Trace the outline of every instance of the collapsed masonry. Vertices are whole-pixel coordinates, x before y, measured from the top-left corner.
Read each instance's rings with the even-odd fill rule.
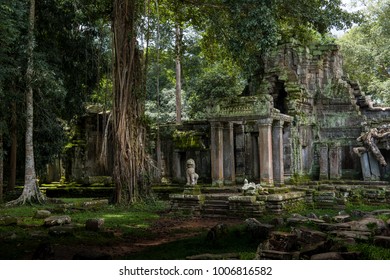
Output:
[[[175,128],[175,133],[163,140],[163,175],[165,180],[173,182],[185,182],[185,163],[188,158],[193,158],[196,163],[200,181],[218,186],[241,185],[245,179],[267,186],[283,186],[289,179],[306,177],[312,180],[330,180],[347,179],[375,181],[385,179],[390,167],[384,163],[390,160],[390,150],[389,134],[384,131],[390,123],[390,108],[375,107],[370,98],[361,92],[358,83],[348,80],[342,69],[342,60],[337,45],[324,45],[307,48],[284,44],[266,59],[264,76],[262,84],[250,89],[251,95],[240,96],[232,100],[216,100],[211,103],[207,120],[187,122]],[[375,128],[378,134],[364,135]]]

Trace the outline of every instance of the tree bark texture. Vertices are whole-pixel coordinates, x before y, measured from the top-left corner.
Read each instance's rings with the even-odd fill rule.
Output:
[[[7,206],[19,204],[24,204],[27,202],[37,202],[41,203],[44,201],[44,197],[38,187],[35,169],[33,141],[33,94],[32,81],[34,73],[33,58],[34,44],[35,46],[34,37],[35,13],[35,0],[30,0],[29,23],[29,28],[28,33],[29,37],[28,42],[28,56],[26,76],[27,83],[26,98],[26,124],[25,147],[26,158],[25,161],[25,179],[23,191],[20,197],[13,201],[8,202]]]
[[[4,176],[4,158],[3,141],[3,134],[0,128],[0,202],[4,201],[3,200],[3,196]]]
[[[11,124],[10,135],[11,142],[10,155],[10,171],[8,183],[8,191],[10,191],[14,190],[16,183],[16,175],[17,153],[17,116],[16,111],[17,109],[16,102],[14,102],[13,101],[11,110],[12,110]]]
[[[136,0],[114,0],[114,17],[113,22],[114,40],[115,62],[114,69],[114,93],[113,116],[113,128],[115,143],[114,168],[113,175],[116,188],[115,195],[115,199],[116,203],[128,204],[136,201],[142,198],[147,192],[147,185],[144,179],[146,162],[145,145],[145,128],[142,120],[144,112],[144,100],[142,66],[141,67],[142,56],[137,47],[137,20],[139,15],[138,8],[142,5],[142,1]]]
[[[181,124],[181,115],[182,111],[181,98],[182,83],[181,82],[181,49],[183,33],[182,28],[181,28],[179,23],[176,23],[175,30],[176,37],[175,40],[175,51],[176,55],[175,59],[176,69],[175,68],[176,74],[176,124]]]

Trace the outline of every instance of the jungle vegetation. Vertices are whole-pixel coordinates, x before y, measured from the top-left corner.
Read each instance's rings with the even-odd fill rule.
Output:
[[[158,135],[159,124],[165,122],[179,122],[187,118],[203,118],[207,99],[239,95],[249,82],[255,85],[261,81],[264,55],[280,43],[295,42],[305,45],[316,43],[339,43],[345,57],[345,66],[351,77],[360,81],[363,88],[379,101],[388,102],[389,78],[389,0],[364,1],[368,8],[361,12],[352,12],[342,6],[342,0],[198,0],[40,0],[3,0],[0,6],[0,170],[0,200],[5,192],[12,191],[18,180],[26,174],[29,150],[33,150],[35,176],[25,176],[23,186],[31,190],[37,178],[44,174],[46,164],[61,155],[69,139],[71,125],[84,115],[88,104],[98,104],[113,115],[105,121],[112,122],[114,137],[114,162],[115,203],[130,204],[148,196],[150,185],[145,175],[149,163],[148,134]],[[330,32],[333,28],[350,31],[336,41]],[[40,201],[41,197],[38,190],[18,201]],[[27,136],[29,129],[33,136],[30,141]]]

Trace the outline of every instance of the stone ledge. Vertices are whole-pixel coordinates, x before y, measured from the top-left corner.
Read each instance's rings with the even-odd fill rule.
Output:
[[[305,192],[293,192],[289,193],[281,194],[276,194],[268,195],[266,199],[266,201],[283,201],[295,199],[299,198],[303,198],[306,196]]]
[[[229,202],[248,202],[255,203],[256,201],[256,196],[231,196],[228,198]]]
[[[183,194],[172,194],[168,197],[171,199],[184,200],[200,200],[204,199],[204,195],[199,195]]]

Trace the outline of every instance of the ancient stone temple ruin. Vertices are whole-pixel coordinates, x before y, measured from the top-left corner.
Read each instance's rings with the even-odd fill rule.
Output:
[[[354,152],[354,148],[364,145],[358,139],[364,132],[374,128],[383,129],[390,123],[390,111],[385,108],[375,107],[368,96],[361,91],[357,82],[350,81],[342,70],[342,60],[336,45],[319,46],[308,48],[285,45],[267,58],[263,82],[256,88],[251,88],[250,95],[240,96],[235,99],[215,100],[209,110],[208,120],[196,122],[188,122],[177,128],[176,134],[164,144],[165,177],[174,182],[184,180],[184,162],[189,158],[194,158],[202,180],[216,186],[242,184],[245,178],[266,185],[283,186],[287,180],[305,177],[314,180],[334,180],[343,179],[366,180],[380,180],[385,179],[388,169],[381,165],[371,148],[361,153]],[[376,141],[384,160],[390,157],[387,135]]]
[[[324,45],[307,48],[284,44],[265,60],[264,77],[260,85],[249,85],[251,94],[241,95],[234,99],[214,100],[208,111],[208,120],[188,122],[176,128],[175,133],[163,144],[164,178],[171,182],[184,182],[185,162],[189,157],[195,160],[200,183],[211,183],[213,187],[242,186],[245,179],[271,189],[277,193],[278,188],[290,193],[291,197],[279,197],[266,196],[266,207],[279,211],[281,206],[272,206],[270,201],[279,199],[281,205],[285,205],[286,201],[300,199],[308,201],[317,200],[312,196],[331,190],[323,201],[334,201],[338,198],[349,196],[333,185],[342,182],[353,182],[348,185],[352,188],[359,184],[367,184],[371,181],[383,181],[388,179],[389,168],[386,164],[390,158],[388,133],[390,126],[390,110],[375,106],[369,97],[362,92],[357,82],[349,80],[347,74],[342,71],[342,59],[337,45]],[[300,193],[285,189],[290,185],[302,186],[304,182],[312,187],[307,187]],[[179,205],[181,197],[176,195],[172,198],[174,205]],[[233,202],[236,198],[229,196],[230,210],[234,209]],[[246,198],[251,207],[256,203],[254,198]],[[382,199],[388,199],[386,194],[384,190]],[[328,184],[323,188],[317,187],[324,183]],[[237,199],[241,201],[246,200],[242,197]]]
[[[359,197],[375,203],[390,203],[389,173],[390,145],[390,109],[375,106],[368,95],[362,92],[358,83],[349,79],[342,69],[342,59],[337,45],[323,45],[307,47],[288,44],[279,47],[265,59],[264,70],[260,84],[249,84],[243,94],[234,98],[211,100],[204,120],[186,121],[179,125],[164,125],[164,132],[161,136],[162,174],[161,183],[179,186],[179,193],[171,196],[173,209],[185,209],[204,214],[208,208],[214,212],[222,209],[230,215],[238,211],[247,211],[251,213],[261,213],[265,211],[280,212],[290,205],[302,201],[321,207],[344,206],[347,199]],[[70,178],[90,182],[92,178],[102,174],[102,165],[106,175],[111,174],[112,164],[101,165],[99,159],[88,156],[104,148],[104,118],[98,114],[98,125],[91,129],[89,124],[94,122],[96,114],[88,114],[85,122],[84,145],[77,144],[70,150],[67,168]],[[258,186],[259,194],[246,195],[242,188],[245,184]],[[193,159],[189,170],[188,162]],[[112,162],[108,156],[107,163]]]

